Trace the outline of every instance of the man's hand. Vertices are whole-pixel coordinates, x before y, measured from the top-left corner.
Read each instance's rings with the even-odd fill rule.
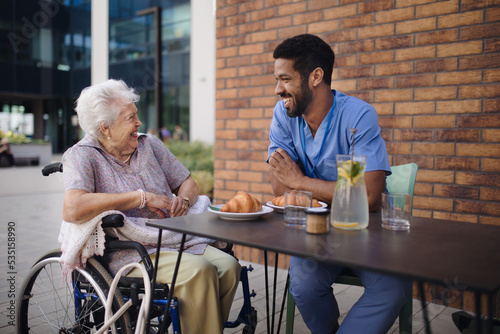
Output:
[[[284,186],[291,189],[295,189],[299,188],[300,181],[304,176],[297,163],[294,162],[290,157],[285,150],[279,148],[269,156],[269,162],[270,170],[277,180]]]

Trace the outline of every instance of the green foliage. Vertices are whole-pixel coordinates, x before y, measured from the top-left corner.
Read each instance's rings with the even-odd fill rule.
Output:
[[[165,143],[167,147],[191,173],[191,175],[197,183],[200,189],[200,193],[208,196],[212,199],[213,185],[213,176],[214,154],[213,146],[199,141],[192,142],[180,140],[171,140]]]
[[[11,144],[26,144],[24,143],[40,144],[47,143],[47,141],[45,141],[38,139],[33,140],[27,137],[23,134],[19,134],[15,133],[12,131],[2,132],[0,129],[0,138],[2,138],[6,137]]]

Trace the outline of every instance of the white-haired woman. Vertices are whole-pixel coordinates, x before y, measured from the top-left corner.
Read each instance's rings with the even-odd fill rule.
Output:
[[[137,132],[141,125],[135,104],[140,97],[122,81],[116,79],[108,81],[85,88],[78,99],[76,109],[80,125],[86,133],[84,138],[65,152],[63,157],[65,194],[62,218],[67,222],[78,224],[88,221],[107,210],[119,210],[128,217],[161,218],[185,215],[192,203],[197,201],[199,189],[189,172],[158,138]],[[227,319],[238,283],[241,267],[233,257],[204,242],[195,243],[192,239],[190,246],[183,255],[174,293],[180,300],[181,327],[184,333],[222,333],[224,323]],[[160,251],[157,281],[170,284],[177,255],[177,251]],[[118,251],[112,253],[110,267],[115,272],[123,265],[141,260],[132,251]],[[136,267],[128,276],[139,276],[141,272]],[[150,253],[154,253],[156,248],[149,246]],[[156,254],[151,254],[154,264]]]

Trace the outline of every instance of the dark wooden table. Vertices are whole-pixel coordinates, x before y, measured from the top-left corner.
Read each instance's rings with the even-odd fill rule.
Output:
[[[467,289],[476,292],[476,312],[480,314],[480,298],[482,293],[488,295],[488,315],[491,320],[493,313],[493,294],[500,289],[500,227],[415,217],[411,217],[411,229],[406,232],[388,230],[381,228],[380,213],[370,215],[368,228],[360,231],[348,231],[331,228],[327,235],[311,235],[302,230],[297,230],[284,227],[282,213],[271,213],[255,220],[241,221],[234,221],[222,219],[214,213],[207,212],[200,214],[160,220],[146,223],[150,226],[182,233],[206,237],[275,252],[299,256],[325,262],[413,279],[419,282],[428,281],[463,290]]]

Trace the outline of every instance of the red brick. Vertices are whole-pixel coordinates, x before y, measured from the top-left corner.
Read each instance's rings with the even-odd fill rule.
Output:
[[[437,46],[437,57],[445,57],[460,56],[465,55],[478,54],[482,53],[483,45],[483,41],[471,41],[469,42],[455,43],[440,45]]]
[[[242,66],[238,68],[238,74],[240,77],[244,77],[254,75],[259,75],[263,74],[263,67],[264,66],[256,64],[258,65],[248,66]]]
[[[244,151],[238,151],[237,154],[237,159],[242,161],[246,160],[257,161],[262,161],[266,160],[267,156],[267,153],[265,152],[252,151],[248,151],[242,150]]]
[[[500,21],[500,8],[498,7],[494,7],[492,8],[488,8],[486,11],[486,22]],[[482,13],[481,11],[478,12]]]
[[[457,145],[457,156],[462,156],[483,157],[500,157],[500,144],[468,144],[462,143]]]
[[[500,31],[500,21],[495,23],[481,25],[477,25],[465,27],[461,27],[460,31],[460,39],[463,40],[480,39],[484,39],[494,37],[492,38],[498,37],[498,31]]]
[[[456,71],[458,72],[437,73],[437,85],[457,85],[471,83],[481,83],[482,79],[482,75],[481,71]]]
[[[256,150],[265,150],[267,153],[267,150],[270,144],[269,140],[254,140],[250,142],[250,145],[251,149]],[[267,160],[267,157],[266,158]]]
[[[252,184],[251,182],[251,191],[261,193],[272,193],[272,185],[269,183],[257,183],[253,182]]]
[[[500,217],[490,217],[482,216],[480,217],[479,218],[479,222],[480,224],[495,225],[499,226],[500,224]],[[484,306],[483,307],[483,309],[486,309]],[[497,318],[498,316],[498,311],[497,313]],[[471,304],[472,306],[472,303]],[[471,308],[472,310],[472,307]]]
[[[234,99],[232,100],[227,100],[226,103],[226,107],[229,108],[246,108],[250,106],[250,101],[247,99]]]
[[[455,208],[457,212],[474,213],[483,215],[487,215],[500,216],[500,203],[496,202],[497,203],[480,202],[474,201],[456,200]]]
[[[475,200],[479,199],[479,190],[475,187],[458,186],[450,185],[446,185],[436,184],[434,187],[434,196],[441,197],[446,197],[460,199],[470,199]]]
[[[272,97],[257,97],[251,98],[251,106],[252,108],[261,107],[274,107],[276,103],[276,98],[271,96]]]
[[[434,116],[415,116],[413,122],[413,128],[451,128],[456,126],[456,117],[453,115],[436,115]]]
[[[356,30],[358,30],[358,35],[360,39],[374,39],[372,38],[391,36],[394,34],[394,24],[390,23],[390,24],[375,25],[363,27],[360,27]]]
[[[489,40],[485,40],[484,43],[485,44],[484,49],[485,53],[499,52],[500,50],[500,39],[487,39]]]
[[[248,182],[228,181],[226,181],[225,184],[225,189],[231,191],[229,190],[238,191],[244,191],[248,192],[250,189],[250,183]]]
[[[291,16],[288,16],[284,17],[280,17],[266,20],[264,24],[264,28],[265,30],[269,30],[287,27],[291,26],[292,22],[292,20]]]
[[[360,78],[369,77],[373,76],[374,72],[374,70],[373,66],[365,66],[363,67],[359,66],[361,67],[347,68],[341,69],[340,73],[340,77],[341,79],[354,78]]]
[[[396,103],[395,108],[395,113],[398,114],[414,115],[421,114],[434,114],[436,109],[435,108],[435,102],[402,102],[400,103]]]
[[[460,70],[473,69],[478,69],[496,67],[500,67],[500,55],[488,54],[483,55],[471,56],[466,56],[460,57]]]
[[[230,161],[225,161],[225,169],[232,170],[248,170],[249,168],[250,162],[248,161],[232,160],[228,160]]]
[[[500,69],[496,69],[494,70],[485,70],[484,73],[484,81],[487,82],[500,82]]]
[[[346,29],[358,27],[362,27],[366,26],[373,25],[375,21],[375,17],[374,14],[369,14],[365,15],[358,15],[358,16],[341,19],[340,25],[342,29]]]
[[[239,7],[239,12],[241,13],[259,10],[262,9],[263,9],[263,0],[256,0],[252,1],[243,1]]]
[[[396,77],[395,84],[395,88],[402,88],[417,87],[434,86],[436,79],[435,74],[423,74],[425,75],[420,75],[400,76]]]
[[[462,0],[461,3],[462,7],[462,11],[468,11],[476,9],[486,8],[491,7],[494,2],[494,0]]]
[[[364,79],[359,81],[359,89],[362,90],[372,89],[391,88],[393,87],[393,78],[387,77],[386,78]]]
[[[415,45],[425,45],[432,44],[430,45],[452,42],[458,41],[458,29],[448,29],[446,30],[440,30],[424,33],[416,34],[415,39]]]
[[[436,101],[436,112],[442,114],[447,114],[470,113],[481,113],[481,100],[459,100],[455,101]]]
[[[228,68],[224,69],[220,69],[216,70],[216,78],[220,79],[223,78],[227,78],[236,77],[237,75],[237,68]]]
[[[457,221],[472,223],[477,223],[478,219],[477,215],[462,214],[446,212],[439,212],[437,211],[433,213],[433,218],[438,219],[446,220]],[[461,307],[462,306],[457,306],[457,308]]]
[[[458,123],[458,127],[463,128],[496,128],[500,127],[500,117],[493,115],[475,115],[471,116],[467,115],[461,115],[457,117]]]
[[[283,28],[279,30],[278,34],[278,38],[281,40],[298,35],[303,34],[307,32],[307,26],[303,25],[299,26],[294,26],[287,28]]]
[[[434,2],[437,0],[396,0],[395,3],[396,4],[395,7],[398,8],[412,6],[412,7],[415,6],[428,3]]]
[[[453,200],[451,199],[440,198],[430,197],[423,197],[415,196],[413,202],[413,208],[423,209],[434,210],[453,211]]]
[[[250,148],[250,144],[248,141],[242,140],[229,140],[231,141],[226,141],[225,145],[227,149],[236,150],[247,150]]]
[[[498,200],[500,197],[500,188],[481,187],[480,190],[480,199],[484,201],[498,201]]]
[[[480,130],[474,129],[467,130],[461,129],[450,129],[448,130],[436,130],[436,141],[441,142],[480,142],[481,138],[481,134]],[[438,125],[435,126],[438,127]]]
[[[372,105],[376,110],[378,115],[393,115],[394,113],[394,104],[392,103],[372,103]]]
[[[266,0],[265,5],[267,7],[279,6],[287,4],[293,1],[289,0]]]
[[[417,6],[416,9],[416,17],[423,17],[436,16],[454,13],[459,11],[459,7],[458,0],[451,0],[449,1],[441,1],[434,3],[425,5]]]
[[[442,15],[438,17],[438,29],[443,29],[447,28],[464,26],[478,24],[483,22],[483,11],[474,11],[472,12],[464,12],[456,14],[446,15]]]
[[[377,64],[375,67],[375,75],[377,76],[400,75],[413,73],[413,63],[411,62],[403,62],[403,63],[381,64]]]
[[[494,113],[498,112],[499,109],[500,111],[500,99],[488,99],[484,101],[484,107],[483,111],[485,112],[489,112]]]
[[[403,8],[391,10],[386,10],[377,12],[375,17],[376,19],[376,23],[379,24],[391,22],[404,21],[413,19],[415,16],[414,12],[414,8],[410,7],[405,7],[407,8]]]
[[[455,155],[455,145],[452,143],[413,143],[413,154],[420,155],[434,155],[447,156],[451,156]]]
[[[235,6],[224,6],[222,7],[217,7],[216,14],[216,18],[221,18],[234,15],[237,14],[238,8]]]
[[[248,20],[249,19],[249,15],[247,14],[241,14],[237,15],[226,17],[226,25],[227,27],[236,25],[240,25],[246,23]]]
[[[346,54],[353,53],[368,52],[373,51],[374,47],[373,41],[367,40],[360,40],[362,41],[357,41],[345,43],[340,44],[340,53],[345,55]]]
[[[412,48],[396,50],[395,57],[396,61],[404,61],[418,59],[434,58],[436,53],[436,46],[424,46],[422,47],[412,47]]]
[[[356,55],[340,55],[337,57],[335,57],[335,67],[337,67],[332,74],[332,79],[335,79],[334,73],[337,74],[338,74],[340,70],[338,69],[341,69],[345,67],[353,67],[357,66],[356,61]],[[363,66],[364,69],[368,66]]]
[[[376,50],[380,50],[397,49],[412,47],[414,43],[414,39],[412,35],[408,35],[404,36],[398,36],[386,38],[381,38],[376,40]]]
[[[219,99],[228,99],[237,97],[238,91],[238,89],[221,89],[216,91],[216,98]]]
[[[301,3],[296,3],[285,5],[280,6],[277,8],[278,12],[278,16],[284,16],[293,14],[306,12],[307,8],[307,3],[305,2],[299,2]]]
[[[214,153],[214,158],[217,160],[233,160],[237,159],[237,153],[239,152],[232,150],[215,150]]]
[[[224,180],[236,180],[237,178],[237,172],[233,171],[223,170],[215,170],[214,173],[214,178]]]
[[[415,62],[415,73],[435,72],[456,71],[458,68],[458,63],[457,59],[453,58],[446,58],[448,59],[428,60],[421,60]]]
[[[436,18],[422,18],[424,19],[419,19],[396,23],[396,35],[413,33],[432,30],[436,29]]]
[[[253,109],[242,109],[238,111],[238,118],[241,119],[251,119],[260,118],[264,117],[263,110],[262,108],[257,108]]]
[[[306,13],[293,15],[292,22],[293,25],[300,25],[305,24],[322,21],[323,16],[321,12],[308,12]]]
[[[337,20],[323,20],[323,21],[312,23],[308,25],[308,32],[312,34],[318,34],[339,30],[340,22]]]
[[[500,172],[500,159],[494,159],[486,158],[482,158],[481,161],[481,171],[488,172]]]
[[[250,14],[250,20],[253,21],[259,21],[268,19],[273,18],[277,16],[277,8],[273,7],[271,8],[266,8],[262,10],[254,11],[253,10]]]
[[[238,33],[241,34],[246,34],[258,31],[260,31],[264,30],[264,21],[259,21],[257,22],[253,22],[241,25],[238,26]]]
[[[334,19],[343,18],[356,15],[357,13],[357,5],[355,4],[349,4],[351,5],[333,6],[331,7],[333,8],[325,8],[324,12],[325,20],[329,20]]]
[[[337,90],[345,92],[353,92],[357,90],[357,80],[353,79],[354,80],[336,80],[332,83],[331,88]],[[363,89],[360,82],[360,88],[358,89],[362,90]]]
[[[226,59],[226,67],[236,67],[240,66],[249,65],[250,63],[250,56],[239,56],[237,57],[231,57]]]
[[[416,101],[435,100],[448,100],[457,98],[457,87],[435,87],[433,88],[421,88],[415,89],[414,97]]]
[[[434,137],[434,130],[409,129],[405,129],[401,130],[396,128],[394,131],[394,141],[412,142],[421,141],[433,141]]]
[[[237,111],[233,109],[217,109],[216,112],[216,119],[232,119],[236,118],[237,114]]]
[[[452,171],[430,170],[426,170],[422,169],[418,171],[417,177],[417,181],[420,182],[429,182],[434,184],[437,183],[444,183],[453,184],[455,179],[454,174],[456,174]]]
[[[389,143],[386,143],[388,154],[410,154],[411,152],[411,144],[407,143],[393,143],[387,142]]]
[[[391,0],[378,0],[376,1],[372,1],[360,2],[358,6],[358,9],[359,13],[379,12],[388,10],[393,8],[395,3]]]
[[[498,129],[484,129],[486,130],[482,130],[483,135],[482,140],[483,138],[483,142],[496,142],[496,143],[500,142],[500,130]]]
[[[432,185],[427,183],[417,183],[414,190],[414,196],[432,196]],[[416,216],[417,215],[414,207],[413,211],[413,215]]]
[[[339,0],[309,0],[307,1],[308,5],[308,10],[311,11],[315,10],[324,9],[332,7],[339,6],[340,2]]]
[[[456,170],[469,171],[479,171],[479,158],[472,158],[450,157],[435,157],[435,168],[438,169]]]
[[[410,156],[396,156],[394,159],[394,165],[398,165],[410,163],[412,162],[417,164],[420,169],[424,168],[425,169],[430,169],[434,168],[434,158],[429,156],[417,156],[414,155]],[[422,184],[421,187],[426,188]],[[431,191],[427,194],[431,195]]]
[[[404,101],[411,100],[411,99],[413,95],[413,91],[410,89],[397,89],[393,90],[379,90],[375,92],[375,101],[378,102],[391,102]]]
[[[269,167],[267,163],[265,161],[259,162],[254,161],[250,162],[250,170],[255,171],[267,172],[269,171]]]
[[[350,30],[344,30],[336,31],[332,33],[325,34],[324,39],[328,44],[357,40],[357,36],[355,28]]]
[[[216,52],[216,56],[218,59],[221,58],[238,56],[238,48],[236,47],[230,47],[228,48],[218,49]]]

